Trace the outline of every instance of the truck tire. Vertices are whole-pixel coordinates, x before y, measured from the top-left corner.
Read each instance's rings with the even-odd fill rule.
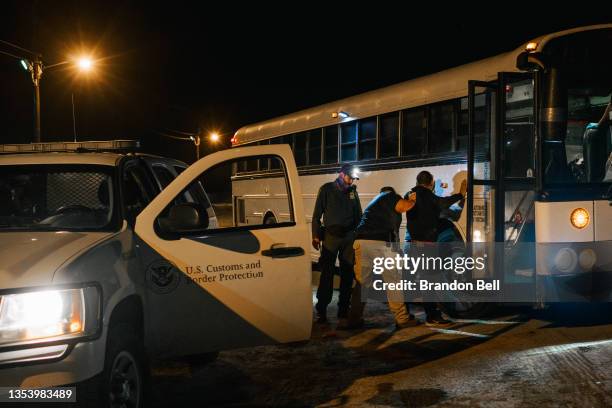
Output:
[[[77,400],[78,406],[97,407],[118,407],[141,408],[146,406],[145,401],[147,397],[149,380],[147,362],[142,343],[130,324],[121,323],[110,328],[108,334],[104,368],[103,372],[90,380],[80,384],[77,388]]]

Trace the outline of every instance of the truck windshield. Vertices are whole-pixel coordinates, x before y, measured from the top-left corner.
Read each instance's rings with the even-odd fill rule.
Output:
[[[42,231],[56,231],[60,230],[77,231],[85,231],[108,230],[112,228],[114,211],[112,168],[101,166],[63,165],[1,165],[0,170],[0,231],[15,230]]]

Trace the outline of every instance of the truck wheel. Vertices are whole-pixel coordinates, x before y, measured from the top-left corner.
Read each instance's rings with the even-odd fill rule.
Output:
[[[106,355],[103,383],[103,388],[110,406],[140,408],[144,406],[145,390],[148,379],[146,375],[146,360],[141,342],[130,325],[120,324],[110,329]]]
[[[77,388],[77,401],[80,406],[141,408],[145,406],[146,391],[148,383],[147,366],[142,344],[131,325],[125,324],[119,324],[110,328],[107,342],[104,372]]]

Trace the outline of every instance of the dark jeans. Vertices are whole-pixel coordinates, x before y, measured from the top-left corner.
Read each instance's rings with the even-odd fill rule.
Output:
[[[332,300],[333,290],[333,281],[336,259],[339,258],[340,270],[340,290],[338,306],[338,317],[343,318],[348,317],[354,274],[353,269],[354,258],[353,241],[327,235],[327,241],[323,243],[319,263],[321,274],[316,296],[318,301],[316,307],[318,314],[325,315],[327,307]]]
[[[437,302],[406,302],[406,306],[409,311],[409,304],[411,303],[416,305],[420,304],[423,308],[426,314],[427,318],[437,318],[441,317],[441,312]],[[409,239],[408,231],[406,234],[406,239],[403,250],[405,254],[410,254],[415,251],[411,251],[412,245],[411,247],[411,242]],[[418,252],[414,254],[418,257]]]
[[[438,306],[438,303],[434,302],[424,302],[420,304],[423,306],[423,307],[426,314],[427,318],[440,318],[441,316],[441,312]]]

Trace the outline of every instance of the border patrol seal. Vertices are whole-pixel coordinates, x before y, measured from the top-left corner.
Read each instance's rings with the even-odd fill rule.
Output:
[[[155,260],[147,267],[146,274],[146,284],[149,289],[158,294],[166,294],[171,292],[177,288],[180,282],[180,273],[178,269],[169,262],[163,259]]]

